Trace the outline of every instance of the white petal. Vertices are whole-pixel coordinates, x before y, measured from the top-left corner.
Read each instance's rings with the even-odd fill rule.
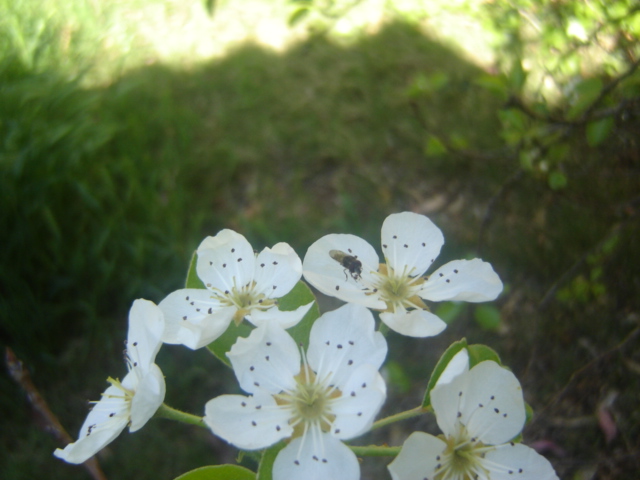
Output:
[[[213,297],[210,291],[202,289],[182,289],[173,292],[160,302],[159,306],[165,315],[166,325],[163,337],[163,342],[171,344],[183,344],[194,350],[210,343],[220,336],[227,328],[236,311],[235,307],[221,305],[219,301]]]
[[[288,425],[289,413],[284,409],[279,407],[271,395],[258,392],[256,396],[248,397],[237,395],[223,395],[213,399],[206,403],[204,421],[213,433],[241,449],[250,450],[265,448],[292,434],[293,429]]]
[[[253,330],[248,338],[238,338],[227,355],[231,362],[235,374],[242,389],[249,393],[253,393],[260,389],[276,394],[284,390],[295,388],[294,376],[300,372],[301,364],[300,353],[294,340],[286,331],[276,325],[267,324]]]
[[[417,309],[406,311],[399,311],[395,313],[385,312],[380,314],[380,319],[393,330],[403,335],[414,337],[425,337],[434,336],[442,332],[446,327],[446,323],[429,311]]]
[[[127,353],[132,363],[147,372],[149,366],[153,363],[162,343],[162,338],[165,328],[164,316],[162,310],[152,302],[144,299],[139,299],[134,301],[129,313],[129,324],[127,340]]]
[[[438,424],[447,437],[454,432],[457,420],[466,426],[469,434],[486,444],[493,445],[504,443],[519,434],[525,422],[525,410],[521,387],[513,373],[501,367],[496,362],[486,361],[473,367],[469,372],[459,375],[449,383],[434,388],[431,393],[431,399]]]
[[[556,473],[548,460],[539,454],[533,449],[521,444],[507,444],[492,451],[487,452],[485,458],[485,466],[490,469],[490,480],[558,480]]]
[[[423,285],[419,294],[422,298],[432,301],[459,300],[471,302],[481,302],[494,300],[499,295],[503,288],[502,282],[490,264],[479,259],[471,260],[458,260],[447,263],[435,271]]]
[[[255,326],[259,326],[271,322],[275,323],[284,329],[291,328],[300,322],[314,304],[313,301],[308,304],[299,307],[295,310],[291,311],[282,311],[277,308],[271,308],[265,311],[257,309],[253,310],[251,314],[245,317],[250,322]]]
[[[221,291],[230,290],[235,286],[239,288],[251,283],[253,279],[255,262],[255,254],[251,246],[244,236],[230,230],[223,230],[214,237],[209,237],[202,242],[197,252],[198,256],[196,266],[198,276],[208,288]]]
[[[360,470],[358,461],[354,453],[340,441],[327,434],[322,434],[320,439],[309,438],[309,434],[303,441],[301,437],[295,439],[278,453],[273,468],[273,480],[358,480],[360,476]]]
[[[341,387],[358,367],[366,363],[372,365],[376,370],[382,365],[387,353],[387,343],[382,334],[375,331],[375,322],[371,313],[367,308],[356,304],[346,304],[336,310],[324,313],[312,326],[307,357],[310,365],[321,379],[331,375],[331,384]]]
[[[387,304],[374,295],[369,295],[370,290],[366,290],[370,284],[371,272],[376,272],[379,267],[379,260],[374,248],[364,240],[356,236],[348,234],[330,234],[319,239],[310,246],[303,261],[303,273],[306,281],[323,293],[340,299],[349,302],[357,303],[375,309],[385,309]],[[361,277],[354,275],[338,261],[331,257],[331,250],[341,251],[350,256],[356,257],[362,265]]]
[[[435,387],[451,382],[456,377],[461,374],[469,371],[469,356],[467,348],[463,348],[451,359],[441,374],[436,383]]]
[[[345,440],[358,436],[368,431],[386,398],[386,386],[384,380],[375,368],[370,365],[361,365],[351,376],[343,387],[342,396],[336,399],[332,406],[331,411],[336,417],[332,424],[331,433],[338,438]]]
[[[403,212],[388,216],[383,223],[381,235],[383,253],[387,264],[397,272],[412,276],[422,275],[430,266],[439,255],[444,239],[441,231],[430,219],[425,216],[410,212]]]
[[[520,433],[525,422],[526,415],[522,390],[519,382],[513,373],[491,361],[485,361],[473,367],[469,372],[470,378],[467,402],[463,411],[462,420],[466,422],[467,428],[471,435],[476,436],[486,444],[497,444],[506,442]],[[482,408],[477,405],[483,404]]]
[[[300,280],[302,273],[302,265],[300,259],[294,250],[287,243],[278,243],[271,249],[267,248],[263,249],[256,259],[255,268],[254,279],[256,283],[255,289],[256,293],[262,293],[268,298],[279,298],[287,294],[296,284]]]
[[[197,251],[209,249],[217,249],[222,246],[230,244],[239,243],[246,241],[244,236],[232,230],[228,229],[223,229],[214,236],[209,236],[204,239],[198,247]]]
[[[442,455],[446,448],[446,443],[440,439],[431,435],[421,432],[414,432],[406,440],[400,452],[393,462],[388,465],[389,471],[393,480],[414,480],[435,479],[436,471],[436,467],[441,463],[438,457]]]
[[[54,452],[55,456],[71,463],[78,464],[84,462],[116,438],[126,426],[129,420],[128,411],[128,405],[124,398],[122,390],[113,386],[109,386],[102,395],[102,399],[94,405],[80,430],[79,437],[77,441],[66,446],[64,450],[58,449]]]
[[[131,421],[129,429],[130,432],[135,432],[145,425],[163,403],[165,397],[166,387],[164,377],[159,367],[155,364],[151,364],[149,369],[140,380],[137,385],[134,396],[131,402],[131,408],[130,413]],[[132,371],[128,375],[136,373]]]

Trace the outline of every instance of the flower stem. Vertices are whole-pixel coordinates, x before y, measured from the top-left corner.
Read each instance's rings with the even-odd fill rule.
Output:
[[[207,428],[202,417],[201,417],[177,410],[163,403],[158,410],[155,415],[157,417],[164,418],[198,426]]]
[[[397,456],[401,449],[401,447],[389,447],[373,445],[368,446],[348,446],[357,456]]]
[[[427,413],[432,411],[431,407],[424,408],[420,406],[413,409],[398,413],[385,418],[381,419],[377,421],[372,425],[371,430],[383,427],[395,422],[407,419]]]

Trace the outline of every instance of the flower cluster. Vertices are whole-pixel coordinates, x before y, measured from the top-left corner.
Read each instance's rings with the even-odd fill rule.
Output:
[[[231,366],[243,394],[224,394],[206,402],[204,416],[192,420],[243,451],[260,451],[275,446],[277,454],[270,470],[273,480],[304,479],[358,480],[361,465],[353,450],[344,443],[369,431],[386,398],[386,384],[380,371],[389,349],[382,331],[377,331],[373,309],[381,322],[394,331],[414,338],[438,335],[447,325],[431,311],[426,302],[451,301],[485,302],[497,298],[503,285],[491,265],[479,259],[450,261],[426,276],[444,244],[442,232],[425,216],[407,212],[390,215],[383,223],[381,235],[383,263],[370,243],[352,234],[330,234],[310,245],[303,262],[286,242],[255,252],[244,236],[227,229],[207,238],[198,247],[186,287],[169,294],[158,306],[146,300],[135,301],[130,312],[127,351],[128,374],[121,382],[109,378],[110,386],[88,415],[77,441],[53,453],[71,463],[82,463],[114,439],[128,425],[131,432],[138,430],[162,407],[163,416],[170,416],[171,409],[164,404],[165,380],[155,362],[161,343],[180,344],[192,349],[207,347]],[[444,435],[439,437],[415,431],[388,468],[394,480],[557,479],[548,461],[527,447],[514,442],[525,423],[525,410],[521,387],[514,375],[491,359],[472,365],[464,348],[439,370],[436,383],[427,393],[431,403],[422,405],[424,413],[432,408]],[[319,291],[347,302],[341,308],[319,315],[308,296],[293,302],[293,309],[280,307],[295,296],[302,277]],[[240,335],[239,325],[250,325],[250,332]]]

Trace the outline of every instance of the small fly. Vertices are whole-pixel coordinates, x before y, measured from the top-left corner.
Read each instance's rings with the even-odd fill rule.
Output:
[[[331,258],[338,262],[345,270],[345,276],[348,280],[347,274],[347,270],[351,276],[355,280],[361,279],[362,267],[362,263],[358,260],[356,256],[348,254],[340,250],[330,250],[329,254]]]

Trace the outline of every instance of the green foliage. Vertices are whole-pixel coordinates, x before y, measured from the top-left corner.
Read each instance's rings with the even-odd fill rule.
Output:
[[[262,453],[262,455],[258,469],[257,476],[257,480],[272,480],[272,476],[273,466],[278,453],[286,446],[286,442],[282,441],[266,449]]]
[[[412,385],[412,381],[402,364],[396,361],[390,360],[385,363],[384,368],[386,375],[388,385],[394,388],[401,393],[408,393],[410,390]]]
[[[590,147],[596,147],[603,143],[608,138],[614,127],[615,123],[613,117],[606,117],[602,119],[589,122],[586,127],[586,134],[587,142]]]
[[[454,356],[462,350],[468,347],[466,340],[464,338],[451,344],[441,356],[433,370],[428,382],[422,404],[423,409],[431,406],[430,393],[435,386],[438,380],[447,366]]]
[[[466,339],[464,338],[451,344],[441,356],[433,370],[428,382],[422,404],[423,408],[431,407],[430,394],[444,371],[454,356],[464,349],[467,350],[469,357],[469,369],[484,361],[492,361],[497,363],[502,366],[501,360],[498,354],[492,348],[482,344],[476,344],[468,345]]]
[[[492,348],[482,344],[474,344],[467,347],[469,355],[469,360],[470,368],[484,361],[493,361],[501,365],[502,365],[501,359],[497,353]]]
[[[434,312],[436,315],[446,323],[449,324],[461,316],[468,306],[463,302],[440,302]]]
[[[475,306],[474,313],[474,317],[476,321],[484,330],[491,331],[495,331],[499,329],[501,324],[501,314],[499,309],[495,305],[489,304]]]
[[[175,480],[256,480],[256,474],[248,469],[235,465],[217,465],[215,466],[209,466],[198,468],[175,478]]]

